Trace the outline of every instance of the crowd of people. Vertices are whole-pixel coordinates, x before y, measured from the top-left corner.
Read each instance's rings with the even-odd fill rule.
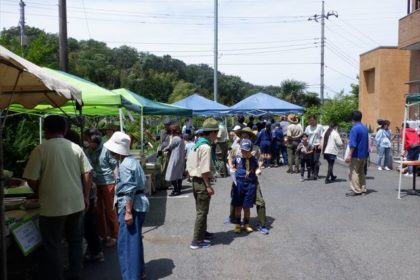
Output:
[[[80,140],[75,133],[68,132],[67,122],[63,117],[52,115],[45,118],[43,126],[46,140],[32,151],[23,175],[39,198],[40,206],[39,226],[43,244],[41,263],[42,279],[64,279],[61,243],[63,237],[67,240],[69,265],[68,275],[70,279],[80,279],[82,262],[104,262],[103,246],[110,247],[116,246],[123,279],[144,279],[145,275],[142,236],[142,226],[150,204],[144,192],[145,176],[140,163],[130,152],[131,138],[123,132],[108,131],[105,140],[100,131],[94,128],[86,130],[83,135],[83,147],[79,146]],[[318,123],[316,116],[309,116],[307,126],[304,130],[297,115],[290,114],[282,117],[278,122],[260,117],[256,123],[252,116],[247,123],[241,115],[229,133],[221,119],[207,118],[196,131],[189,120],[182,128],[175,122],[165,118],[157,151],[162,163],[161,187],[167,188],[170,182],[173,189],[169,196],[176,196],[182,193],[182,182],[186,177],[191,182],[196,209],[195,225],[190,248],[195,249],[210,247],[213,234],[207,230],[207,219],[211,198],[215,193],[215,176],[230,176],[232,180],[228,222],[233,224],[233,233],[258,231],[263,234],[269,234],[266,216],[266,207],[259,178],[264,169],[287,165],[287,173],[300,175],[300,181],[318,180],[321,155],[328,162],[328,170],[324,180],[327,184],[335,181],[334,164],[339,151],[344,144],[337,130],[337,124],[332,122],[326,129]],[[368,128],[362,122],[362,112],[356,111],[351,114],[353,125],[350,131],[345,160],[349,165],[350,197],[357,197],[367,192],[365,174],[370,148]],[[389,122],[384,121],[376,134],[376,141],[378,152],[378,169],[387,170],[387,157],[390,147]],[[407,127],[404,145],[408,160],[418,160],[420,148],[420,138],[416,131]],[[250,224],[251,209],[256,206],[258,224],[254,226]],[[86,254],[82,252],[83,237],[87,240],[88,248]]]

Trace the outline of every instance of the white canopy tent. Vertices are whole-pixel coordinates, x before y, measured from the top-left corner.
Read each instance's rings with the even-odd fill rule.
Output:
[[[39,104],[50,104],[57,107],[61,106],[69,100],[74,100],[80,105],[82,105],[80,91],[66,83],[54,78],[40,67],[30,62],[8,50],[0,45],[0,177],[0,212],[1,248],[1,279],[7,279],[7,260],[5,230],[4,201],[4,182],[3,157],[3,130],[8,112],[8,107],[12,104],[20,104],[27,108],[32,108]]]

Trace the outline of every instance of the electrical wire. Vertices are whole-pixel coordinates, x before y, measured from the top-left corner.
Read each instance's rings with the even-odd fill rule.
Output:
[[[342,61],[347,63],[347,64],[351,66],[355,69],[357,69],[359,68],[350,61],[330,47],[331,46],[326,45],[326,48],[337,57],[341,59]]]
[[[88,34],[88,38],[91,39],[91,35],[89,25],[88,20],[86,15],[85,2],[86,1],[82,0],[82,4],[85,18],[86,25]]]
[[[287,43],[292,42],[315,41],[315,42],[319,41],[319,38],[310,38],[306,39],[285,40],[275,41],[260,41],[252,42],[254,41],[231,42],[227,41],[219,40],[219,45],[241,45],[245,44],[249,45],[268,44]],[[197,43],[185,42],[181,43],[167,42],[155,42],[135,41],[103,41],[107,43],[118,44],[124,44],[143,45],[141,44],[150,45],[186,45],[197,46],[204,45],[208,46],[209,45],[213,45],[213,42],[205,43]]]
[[[326,65],[326,67],[325,65],[326,69],[332,70],[332,71],[337,73],[343,76],[344,77],[345,77],[354,81],[358,81],[357,79],[341,72],[342,71],[336,70],[336,69]]]

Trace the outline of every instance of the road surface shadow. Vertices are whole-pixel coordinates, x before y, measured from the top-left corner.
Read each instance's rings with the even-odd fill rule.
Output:
[[[145,264],[146,277],[149,280],[161,279],[166,277],[172,274],[175,267],[175,265],[172,259],[162,258],[160,259],[152,260]]]

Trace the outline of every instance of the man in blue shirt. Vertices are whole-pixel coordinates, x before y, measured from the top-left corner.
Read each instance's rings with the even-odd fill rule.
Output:
[[[369,154],[368,147],[369,138],[368,135],[368,128],[361,123],[362,115],[361,111],[354,111],[351,116],[353,124],[352,128],[350,132],[349,141],[349,147],[350,151],[345,161],[350,164],[350,186],[352,191],[346,194],[346,196],[352,196],[350,197],[358,196],[362,194],[367,192],[365,175],[364,171],[364,167]]]

